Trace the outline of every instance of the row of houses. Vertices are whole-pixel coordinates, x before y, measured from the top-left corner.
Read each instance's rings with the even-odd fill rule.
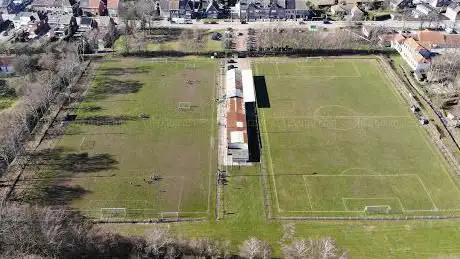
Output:
[[[423,19],[428,17],[432,20],[443,20],[448,19],[451,21],[455,21],[460,19],[460,3],[456,0],[391,0],[390,5],[393,10],[399,10],[403,9],[412,8],[412,16],[417,19]]]
[[[160,2],[160,5],[163,15],[167,9],[169,18],[173,20],[180,18],[186,19],[207,18],[229,18],[238,19],[246,21],[265,20],[278,20],[312,18],[315,14],[311,6],[319,8],[331,8],[333,15],[350,15],[358,19],[363,18],[364,14],[358,6],[369,4],[381,3],[384,0],[347,0],[343,1],[333,0],[318,0],[314,1],[298,0],[238,0],[235,5],[226,11],[216,0],[179,0],[172,1],[167,4]]]
[[[51,0],[0,0],[0,13],[10,13],[14,14],[25,10],[38,12],[39,11],[61,13],[72,13],[72,7],[76,4],[86,13],[93,15],[101,15],[104,9],[108,10],[108,15],[113,16],[118,16],[118,12],[120,0]]]

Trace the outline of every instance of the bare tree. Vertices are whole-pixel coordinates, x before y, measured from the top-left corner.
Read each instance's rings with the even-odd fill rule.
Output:
[[[31,55],[28,55],[25,54],[17,56],[14,60],[12,65],[16,73],[17,73],[21,75],[25,75],[31,73],[35,69],[37,62],[36,58]]]
[[[251,259],[254,258],[270,258],[271,253],[271,249],[269,245],[265,242],[252,237],[244,242],[240,248],[240,256]]]
[[[169,232],[169,229],[165,228],[156,228],[147,234],[146,242],[147,240],[148,245],[147,249],[150,254],[157,258],[166,252],[167,245],[172,242],[172,238]]]
[[[303,240],[305,239],[295,241],[289,245],[283,246],[283,253],[285,258],[293,259],[310,258],[320,259],[335,258],[347,258],[347,253],[340,250],[337,246],[335,240],[329,237],[319,239],[315,239]]]

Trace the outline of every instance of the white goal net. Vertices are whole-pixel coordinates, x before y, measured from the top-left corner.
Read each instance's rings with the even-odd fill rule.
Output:
[[[375,205],[373,206],[365,206],[364,211],[365,213],[376,214],[389,214],[391,211],[391,206],[387,205]]]
[[[102,208],[100,209],[101,215],[101,219],[122,219],[126,218],[127,214],[126,208]]]

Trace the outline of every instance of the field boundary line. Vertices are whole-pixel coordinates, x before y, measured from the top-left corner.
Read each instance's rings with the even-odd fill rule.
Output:
[[[270,147],[270,141],[268,135],[267,127],[266,125],[265,112],[262,110],[261,110],[263,122],[263,126],[265,133],[266,144],[268,153],[269,163],[272,179],[274,187],[275,197],[277,205],[278,212],[282,211],[280,209],[279,199],[277,191],[275,175],[272,159]]]
[[[380,172],[379,172],[375,170],[370,168],[360,167],[352,167],[347,169],[346,169],[341,172],[340,175],[347,175],[344,173],[354,170],[362,170],[374,172],[377,174],[375,175],[381,175]]]
[[[302,174],[303,177],[402,177],[415,176],[419,176],[416,174],[399,174],[391,175],[385,174],[387,175],[381,174],[377,175],[371,174],[353,175],[332,174],[330,175],[318,175]]]
[[[309,192],[309,188],[306,182],[304,177],[302,175],[303,183],[304,183],[305,191],[307,194],[308,199],[310,206],[310,207],[313,212],[313,208],[311,198]]]
[[[422,186],[432,203],[433,206],[435,210],[439,210],[438,209],[432,197],[428,191],[425,185],[419,175],[417,175],[417,178],[419,182]]]
[[[333,115],[329,116],[321,115],[317,115],[313,116],[278,116],[270,117],[270,119],[297,119],[295,118],[304,119],[327,118],[374,118],[378,119],[387,118],[410,118],[413,116],[406,115],[408,116],[400,115],[394,115],[396,116],[388,115],[339,115],[335,116]]]
[[[349,210],[347,206],[344,198],[342,196],[342,202],[346,211],[350,211]]]
[[[275,76],[279,78],[299,78],[303,79],[314,78],[322,78],[326,79],[335,78],[360,78],[360,76],[336,76],[318,75],[285,75],[285,76],[274,74],[266,73],[263,75],[267,77],[274,76]]]
[[[351,60],[351,63],[357,75],[357,77],[360,77],[361,79],[362,75],[358,69],[357,68],[355,62],[355,60]]]
[[[217,106],[214,102],[213,104],[212,111],[212,117],[210,125],[211,131],[209,151],[208,157],[209,155],[208,189],[208,207],[206,211],[209,215],[211,209],[211,205],[212,185],[212,159],[214,152],[214,146],[213,142],[215,137],[214,136],[214,130],[216,126],[217,122]],[[216,98],[216,92],[217,78],[216,73],[220,73],[220,69],[218,65],[217,66],[215,62],[211,62],[214,64],[214,72],[212,90],[211,98],[213,99]],[[216,186],[216,195],[218,190],[217,191],[218,186]],[[217,156],[217,164],[219,159]],[[218,151],[219,147],[217,147]],[[217,204],[217,200],[216,198],[216,202]]]
[[[280,78],[281,78],[281,74],[279,69],[278,62],[276,62],[275,65],[277,73],[277,77]]]
[[[182,196],[184,192],[184,185],[185,179],[183,176],[182,180],[182,184],[181,185],[179,197],[178,204],[178,209],[177,207],[178,212],[182,211],[180,210],[182,203]]]

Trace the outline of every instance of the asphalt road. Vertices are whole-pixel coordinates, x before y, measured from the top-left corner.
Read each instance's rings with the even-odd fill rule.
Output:
[[[154,26],[181,28],[198,28],[215,30],[224,29],[230,27],[236,30],[244,30],[248,28],[268,28],[272,27],[285,28],[307,28],[311,25],[332,29],[343,27],[346,27],[353,24],[353,22],[345,21],[333,21],[329,24],[325,24],[321,21],[305,21],[304,24],[299,24],[299,21],[271,21],[273,22],[265,21],[249,22],[246,24],[242,24],[238,21],[230,22],[219,21],[219,24],[205,24],[202,22],[193,21],[193,24],[175,24],[164,20],[155,22]],[[397,29],[403,28],[410,29],[421,29],[421,21],[405,21],[387,20],[385,21],[359,21],[364,25],[368,25],[389,27]],[[439,24],[445,24],[450,26],[453,24],[447,20],[445,21],[440,21]],[[426,27],[429,23],[425,22],[423,27]],[[460,24],[455,27],[460,29]],[[435,27],[433,23],[431,27]]]

